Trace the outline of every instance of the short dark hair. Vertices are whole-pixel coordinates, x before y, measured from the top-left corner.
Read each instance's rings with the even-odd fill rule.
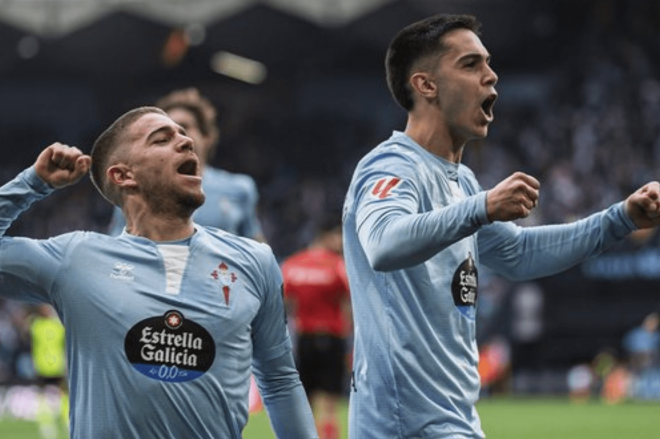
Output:
[[[481,24],[473,15],[438,14],[406,26],[398,32],[389,44],[385,59],[386,77],[388,86],[396,102],[407,111],[412,110],[414,103],[412,93],[408,83],[411,71],[415,63],[423,58],[433,54],[442,54],[447,48],[443,41],[444,35],[453,30],[462,28],[470,30],[479,36],[481,35]]]
[[[102,195],[112,203],[119,206],[121,201],[121,195],[117,189],[108,184],[106,173],[108,168],[111,164],[111,157],[124,142],[126,130],[132,126],[136,121],[146,114],[155,113],[168,116],[163,110],[157,107],[145,106],[133,109],[123,114],[110,125],[96,140],[93,145],[91,153],[91,164],[90,173],[92,182]]]

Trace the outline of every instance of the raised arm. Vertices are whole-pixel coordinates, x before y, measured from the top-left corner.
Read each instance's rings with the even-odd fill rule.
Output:
[[[539,193],[539,183],[535,178],[517,171],[488,192],[483,191],[472,182],[474,195],[468,195],[465,199],[442,206],[437,206],[432,210],[420,212],[424,194],[418,187],[424,184],[411,175],[377,173],[372,179],[376,186],[380,180],[396,181],[396,186],[384,197],[374,196],[369,191],[363,194],[361,200],[362,205],[357,216],[359,239],[373,268],[380,271],[387,271],[405,268],[422,263],[456,242],[477,232],[482,226],[494,221],[509,221],[526,217],[537,204]]]
[[[0,290],[0,295],[18,300],[41,301],[49,301],[49,288],[59,267],[61,256],[72,235],[68,234],[46,240],[37,240],[21,237],[9,237],[3,236],[14,220],[23,212],[29,209],[31,205],[47,196],[57,188],[76,183],[89,169],[90,158],[77,149],[56,143],[46,148],[38,157],[34,165],[20,173],[17,177],[0,187],[0,279],[3,286]]]
[[[603,252],[637,228],[648,228],[660,225],[660,183],[652,182],[643,186],[632,194],[623,202],[618,203],[603,211],[595,213],[584,219],[567,224],[549,225],[534,227],[519,227],[512,223],[498,222],[482,228],[479,233],[479,244],[481,261],[504,276],[518,280],[531,279],[558,273],[572,267],[588,258]]]

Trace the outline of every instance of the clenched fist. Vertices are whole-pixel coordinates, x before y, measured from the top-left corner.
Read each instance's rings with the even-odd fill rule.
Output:
[[[627,213],[638,228],[648,228],[660,225],[660,183],[655,181],[646,184],[629,196],[626,200],[625,206]]]
[[[532,209],[538,205],[540,183],[533,177],[521,172],[516,172],[499,183],[487,193],[487,213],[489,221],[510,221],[527,217],[530,213]]]
[[[78,148],[66,145],[56,142],[47,147],[38,157],[34,165],[37,175],[45,182],[55,188],[61,188],[75,183],[83,177],[89,170],[91,162],[91,156],[82,153]]]

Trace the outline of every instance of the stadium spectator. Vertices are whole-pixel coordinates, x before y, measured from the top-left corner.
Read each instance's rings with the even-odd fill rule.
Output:
[[[658,366],[658,361],[660,357],[660,314],[657,312],[652,312],[645,316],[641,324],[627,332],[623,339],[623,345],[631,371],[638,374],[652,367]]]
[[[0,298],[0,383],[12,381],[17,375],[15,368],[16,360],[19,355],[21,346],[21,336],[17,322],[18,318],[17,312],[8,307],[6,301]],[[24,306],[19,309],[24,309]]]
[[[482,264],[505,276],[516,280],[531,279],[558,273],[608,248],[636,229],[660,225],[660,183],[646,183],[625,200],[584,219],[570,224],[524,227],[513,222],[529,216],[539,200],[539,181],[519,171],[484,191],[471,170],[460,163],[466,143],[486,137],[493,115],[498,77],[490,66],[490,55],[480,40],[480,23],[471,15],[437,15],[405,27],[391,40],[386,57],[387,82],[396,101],[408,112],[405,132],[398,131],[368,153],[358,163],[346,196],[344,215],[344,247],[355,325],[353,380],[349,406],[349,434],[352,439],[422,437],[485,437],[475,408],[480,386],[475,322],[479,268]]]
[[[5,233],[13,221],[34,203],[60,188],[76,183],[89,171],[102,196],[121,207],[128,224],[118,238],[94,232],[71,232],[44,240],[2,236],[0,250],[1,294],[10,298],[52,304],[66,328],[71,406],[70,425],[72,438],[239,438],[247,421],[250,372],[254,371],[275,432],[279,438],[317,438],[312,413],[296,371],[284,315],[281,271],[269,246],[219,230],[193,224],[191,214],[205,201],[201,185],[201,170],[190,136],[163,111],[154,107],[142,107],[123,114],[96,141],[89,157],[76,148],[55,142],[40,153],[34,164],[0,188],[1,234]]]
[[[31,351],[33,364],[38,382],[42,389],[49,386],[58,393],[59,407],[52,407],[47,402],[43,390],[40,396],[37,420],[41,437],[45,439],[55,439],[59,437],[59,433],[68,431],[68,396],[66,378],[67,370],[65,348],[65,330],[60,320],[52,306],[45,304],[38,304],[30,318]]]
[[[285,260],[282,265],[285,298],[290,312],[295,319],[296,339],[294,350],[301,379],[311,404],[320,438],[325,439],[339,439],[338,403],[346,395],[347,341],[351,327],[349,290],[342,253],[342,237],[340,217],[330,219],[321,224],[312,243],[306,248],[294,254]]]
[[[211,166],[209,162],[215,155],[220,135],[217,123],[217,111],[213,104],[194,87],[173,91],[157,101],[156,105],[168,113],[169,117],[184,128],[193,141],[203,172],[203,187],[206,197],[205,203],[195,211],[193,218],[196,223],[212,227],[216,227],[229,232],[261,241],[265,241],[257,214],[258,192],[255,181],[248,175],[228,172]],[[118,207],[114,210],[109,233],[117,236],[126,224]]]

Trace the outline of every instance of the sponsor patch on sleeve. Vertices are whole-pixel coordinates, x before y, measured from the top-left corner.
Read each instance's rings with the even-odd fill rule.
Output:
[[[386,177],[378,180],[373,186],[370,191],[371,195],[379,199],[384,199],[395,193],[395,188],[401,183],[401,179],[397,177]]]

